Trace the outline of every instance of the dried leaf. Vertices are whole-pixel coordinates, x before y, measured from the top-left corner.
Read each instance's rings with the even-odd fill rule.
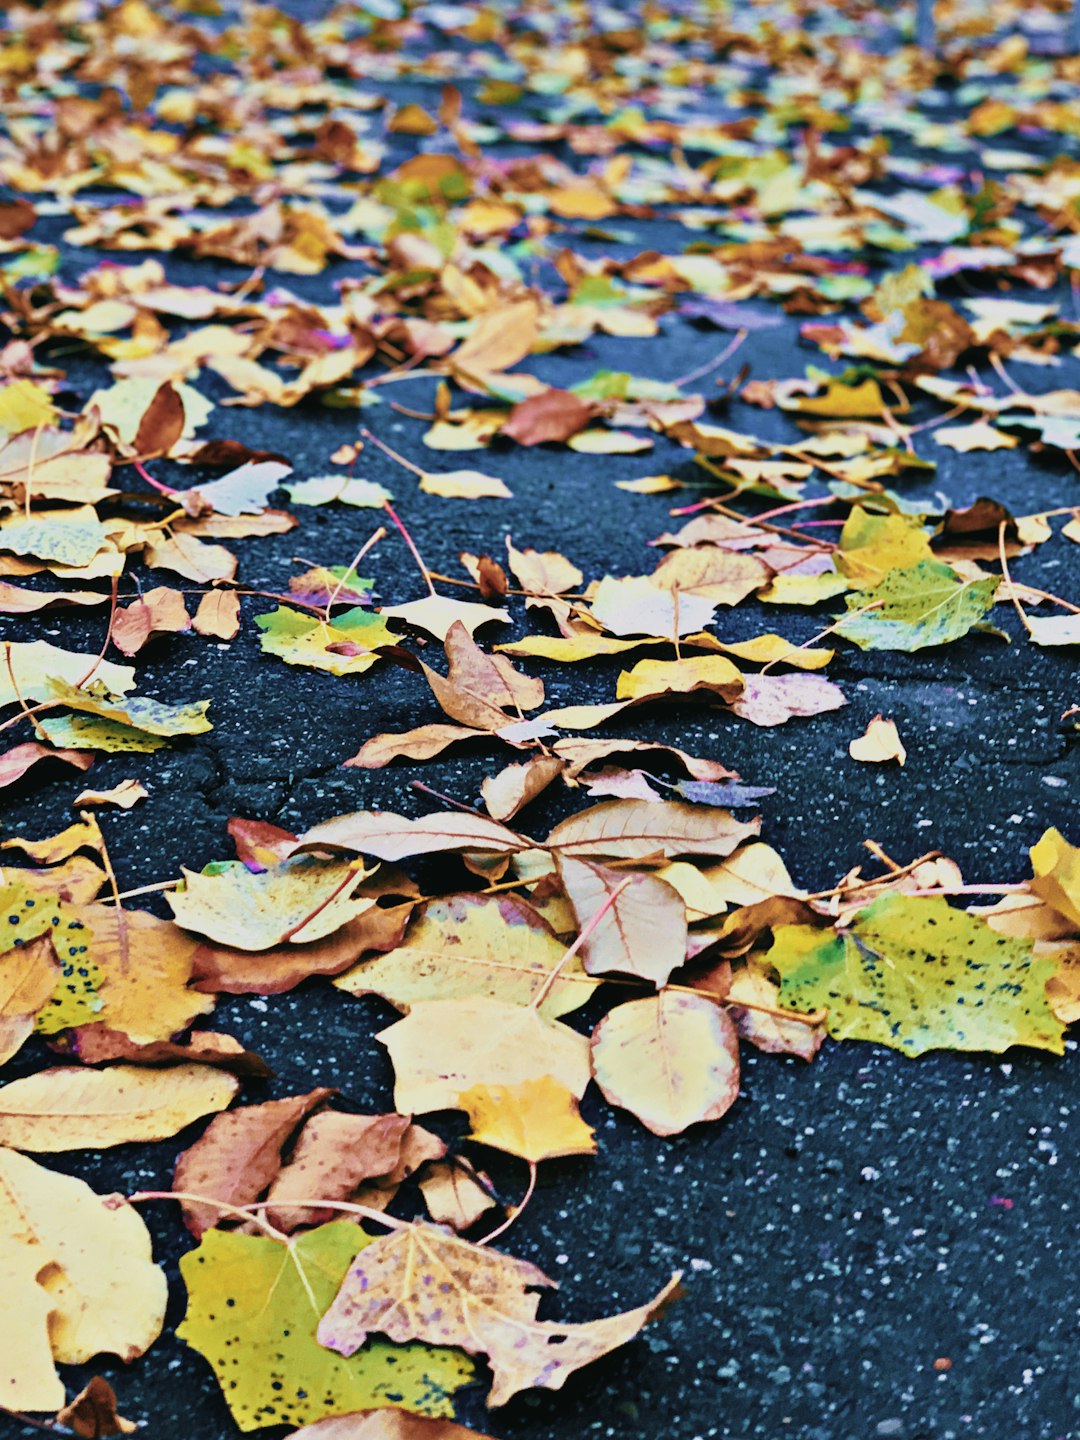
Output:
[[[454,1344],[472,1354],[486,1354],[495,1380],[487,1403],[501,1406],[521,1390],[533,1387],[559,1389],[572,1372],[634,1338],[671,1294],[679,1281],[677,1275],[651,1302],[631,1312],[576,1326],[536,1320],[539,1298],[534,1288],[552,1283],[533,1265],[445,1234],[433,1226],[415,1223],[372,1242],[352,1265],[335,1300],[319,1325],[319,1342],[341,1354],[354,1355],[373,1330],[399,1341],[414,1339]]]
[[[564,854],[559,859],[559,873],[580,929],[584,929],[605,904],[609,905],[580,951],[585,969],[590,975],[627,974],[663,986],[670,974],[686,959],[687,935],[686,907],[677,890],[653,875],[640,873],[628,875],[591,861],[572,858]]]

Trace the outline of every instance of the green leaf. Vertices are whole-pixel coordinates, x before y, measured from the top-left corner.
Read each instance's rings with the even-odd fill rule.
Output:
[[[17,878],[17,871],[9,871],[13,879],[0,889],[0,955],[51,933],[55,952],[61,971],[54,991],[37,1017],[35,1028],[39,1033],[51,1034],[95,1019],[103,1004],[96,992],[101,970],[87,957],[92,933],[59,899],[28,888]]]
[[[835,632],[864,649],[912,651],[957,640],[978,623],[992,606],[999,581],[994,576],[972,582],[962,581],[950,567],[936,561],[923,561],[913,567],[891,570],[876,588],[849,595],[846,602],[852,614],[840,620]]]
[[[336,675],[363,673],[380,659],[373,651],[376,646],[396,643],[396,637],[382,618],[359,607],[354,607],[336,616],[328,623],[322,615],[281,606],[274,611],[254,617],[263,633],[260,643],[264,652],[276,655],[287,663],[325,670]]]
[[[397,1407],[439,1418],[453,1415],[450,1395],[474,1379],[472,1362],[459,1350],[420,1344],[399,1345],[373,1340],[349,1358],[322,1347],[315,1336],[318,1323],[332,1302],[354,1258],[372,1239],[351,1223],[339,1221],[317,1227],[284,1243],[264,1236],[209,1229],[198,1247],[181,1258],[180,1269],[189,1294],[187,1312],[177,1334],[211,1363],[236,1423],[244,1432],[268,1425],[303,1425],[325,1417],[363,1409]]]
[[[52,679],[50,685],[51,698],[74,710],[88,713],[119,725],[124,725],[153,736],[169,736],[205,733],[213,728],[206,715],[210,700],[174,705],[139,696],[120,698],[75,686],[64,680]]]
[[[806,1012],[828,1007],[827,1029],[832,1038],[873,1040],[913,1057],[934,1049],[1000,1052],[1017,1043],[1063,1054],[1063,1027],[1048,1006],[1044,988],[1060,963],[1053,957],[1035,958],[1030,942],[999,935],[981,918],[949,906],[945,899],[886,895],[860,911],[852,927],[840,933],[803,925],[777,927],[767,961],[781,974],[780,1006]]]

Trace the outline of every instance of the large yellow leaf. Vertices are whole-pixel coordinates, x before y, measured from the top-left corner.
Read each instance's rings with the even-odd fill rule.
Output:
[[[240,1083],[235,1077],[205,1065],[184,1064],[160,1071],[120,1063],[102,1071],[75,1067],[54,1067],[14,1081],[0,1089],[0,1144],[40,1153],[103,1148],[130,1142],[156,1140],[172,1135],[202,1116],[225,1109],[235,1095]]]
[[[579,1098],[589,1082],[588,1039],[529,1008],[482,996],[468,998],[426,1001],[415,1004],[407,1016],[376,1035],[386,1045],[395,1069],[395,1107],[401,1114],[455,1108],[461,1093],[479,1085],[515,1085],[547,1075]]]
[[[152,1262],[150,1236],[140,1216],[127,1205],[112,1210],[81,1180],[52,1172],[12,1150],[0,1148],[0,1324],[5,1340],[0,1349],[0,1404],[13,1409],[54,1410],[64,1403],[64,1390],[52,1362],[83,1363],[102,1351],[130,1360],[143,1353],[160,1333],[166,1305],[165,1274]]]
[[[415,1223],[373,1241],[356,1258],[318,1328],[319,1343],[345,1356],[355,1353],[374,1331],[399,1341],[419,1339],[487,1355],[494,1378],[489,1404],[500,1405],[530,1386],[559,1389],[572,1372],[634,1338],[676,1286],[677,1276],[650,1302],[634,1311],[583,1324],[565,1325],[535,1319],[540,1298],[535,1287],[553,1284],[535,1265],[448,1235],[430,1224]]]

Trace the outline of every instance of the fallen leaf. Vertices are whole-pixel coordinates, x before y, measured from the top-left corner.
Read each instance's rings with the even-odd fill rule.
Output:
[[[237,636],[240,626],[240,610],[239,597],[234,591],[216,589],[207,591],[200,601],[192,622],[193,628],[201,635],[229,641]]]
[[[860,911],[850,929],[837,934],[800,925],[779,927],[765,959],[781,977],[780,1003],[784,1008],[808,1011],[828,1007],[827,1029],[832,1038],[873,1040],[914,1057],[934,1048],[1000,1052],[1017,1043],[1063,1054],[1062,1028],[1048,1006],[1044,987],[1057,966],[1053,958],[1036,959],[1030,943],[996,934],[983,919],[950,907],[943,898],[884,896]]]
[[[334,1095],[334,1089],[320,1088],[305,1094],[243,1107],[215,1116],[194,1145],[180,1153],[174,1171],[172,1188],[179,1193],[202,1196],[205,1200],[183,1199],[181,1203],[186,1227],[197,1239],[223,1220],[236,1223],[235,1208],[257,1201],[278,1174],[283,1164],[283,1151],[290,1137],[310,1114]]]
[[[302,943],[324,939],[371,908],[375,902],[370,898],[356,893],[366,874],[348,861],[323,861],[310,856],[296,856],[267,871],[255,873],[239,863],[209,875],[183,870],[184,889],[171,891],[166,897],[178,924],[221,945],[251,951],[267,951],[287,941]]]
[[[226,1108],[240,1087],[238,1081],[207,1066],[192,1064],[166,1070],[148,1070],[122,1063],[102,1071],[56,1066],[0,1086],[0,1145],[40,1153],[104,1148],[129,1142],[157,1140],[171,1136],[195,1120]]]
[[[651,577],[632,577],[624,579],[605,577],[596,588],[591,601],[591,613],[608,631],[617,636],[643,635],[670,638],[686,635],[700,630],[712,621],[716,603],[702,594],[682,593],[681,589],[663,587]]]
[[[745,675],[743,692],[729,704],[734,713],[756,725],[764,727],[776,726],[796,717],[807,717],[837,709],[848,703],[839,687],[821,676],[805,673],[783,674],[762,673]]]
[[[394,861],[413,856],[447,851],[466,850],[508,854],[527,847],[528,842],[492,820],[466,814],[434,814],[414,821],[390,812],[361,811],[325,822],[306,832],[298,843],[306,849],[342,849],[388,861]]]
[[[127,1205],[111,1208],[81,1180],[49,1170],[13,1150],[0,1148],[0,1271],[4,1276],[5,1343],[0,1360],[0,1395],[5,1408],[52,1412],[65,1404],[65,1390],[53,1363],[82,1364],[101,1352],[129,1361],[145,1352],[162,1331],[167,1294],[165,1273],[152,1262],[150,1234],[141,1218]]]
[[[741,822],[723,809],[678,802],[649,802],[633,800],[614,800],[583,810],[556,825],[545,842],[562,856],[637,859],[660,855],[671,858],[683,854],[728,855],[740,842],[759,833],[760,820]]]
[[[55,1417],[58,1424],[67,1428],[86,1440],[98,1440],[102,1437],[123,1434],[132,1434],[139,1428],[137,1424],[119,1416],[117,1398],[110,1384],[101,1377],[95,1376],[72,1402],[64,1406]]]
[[[477,1086],[459,1094],[458,1107],[468,1113],[471,1129],[470,1139],[534,1163],[551,1158],[596,1152],[594,1132],[581,1118],[576,1097],[547,1075],[515,1085]]]
[[[481,793],[488,812],[496,820],[505,821],[514,817],[522,808],[546,789],[565,770],[565,763],[560,758],[540,755],[525,762],[508,765],[495,775],[486,777],[481,784]]]
[[[502,434],[524,446],[564,442],[584,428],[594,412],[594,406],[568,391],[549,388],[514,405],[501,430]]]
[[[419,489],[423,492],[443,498],[460,499],[513,499],[512,493],[502,479],[471,470],[458,470],[449,472],[422,472]]]
[[[554,1018],[583,1006],[596,988],[576,960],[560,969],[565,948],[530,904],[519,896],[461,894],[427,902],[418,910],[399,947],[360,963],[334,981],[335,986],[355,995],[375,993],[406,1012],[418,1002],[486,997],[510,1004],[528,1006],[543,989],[546,996],[540,1007],[543,1014]],[[555,970],[559,978],[549,984]]]
[[[88,770],[93,763],[93,757],[77,750],[55,749],[35,741],[28,741],[0,754],[0,788],[16,783],[34,766],[43,760],[54,760],[71,765],[82,771]]]
[[[379,769],[399,758],[424,760],[432,758],[454,744],[477,738],[490,740],[492,734],[489,730],[436,723],[398,734],[377,735],[365,742],[354,756],[344,762],[346,766],[368,769]]]
[[[592,861],[572,858],[564,854],[559,858],[559,873],[576,918],[579,930],[583,930],[606,903],[608,907],[580,949],[585,970],[591,975],[618,974],[631,975],[662,987],[670,973],[686,960],[687,934],[686,907],[678,891],[656,876],[640,873],[628,875]]]
[[[180,1268],[188,1293],[187,1312],[176,1334],[211,1363],[235,1423],[245,1432],[273,1424],[302,1424],[359,1409],[398,1406],[435,1416],[452,1414],[451,1394],[474,1379],[473,1365],[457,1350],[419,1346],[401,1347],[378,1341],[346,1360],[317,1341],[315,1329],[357,1254],[372,1239],[352,1223],[336,1222],[297,1234],[287,1242],[220,1229],[208,1230],[197,1248],[181,1257]]]
[[[884,719],[880,713],[870,721],[864,734],[849,743],[849,753],[854,760],[878,764],[894,760],[902,767],[908,755],[900,738],[894,721]]]
[[[719,1006],[705,996],[663,989],[656,996],[628,1002],[614,1008],[596,1027],[592,1040],[593,1073],[606,1099],[634,1113],[653,1133],[665,1136],[680,1133],[699,1121],[719,1119],[735,1103],[739,1088],[738,1041],[733,1023]]]
[[[961,581],[953,569],[936,561],[923,561],[914,567],[890,571],[876,588],[848,596],[849,614],[836,623],[835,632],[864,649],[912,651],[957,640],[981,621],[994,602],[998,583],[995,577],[972,581]]]
[[[437,1162],[429,1168],[425,1177],[420,1182],[420,1188],[432,1220],[439,1224],[444,1224],[459,1232],[470,1229],[483,1215],[496,1206],[496,1201],[476,1173],[461,1160],[453,1162]]]
[[[735,972],[725,995],[728,1014],[735,1026],[738,1035],[763,1052],[795,1055],[807,1061],[812,1060],[823,1042],[825,1034],[824,1025],[810,1025],[778,1016],[759,1009],[740,1006],[739,1001],[746,1001],[775,1010],[779,1007],[779,987],[752,964]]]
[[[388,1050],[395,1072],[395,1107],[404,1114],[456,1108],[459,1094],[478,1085],[514,1085],[548,1076],[579,1098],[589,1082],[587,1039],[532,1008],[481,995],[416,1002],[407,1016],[376,1035]]]
[[[1056,912],[1074,925],[1080,928],[1080,850],[1068,843],[1057,829],[1049,828],[1029,851],[1034,875],[1029,884],[1031,890]]]
[[[444,642],[450,630],[455,624],[460,623],[470,635],[485,624],[492,623],[510,624],[510,613],[504,609],[476,603],[451,600],[437,595],[429,595],[420,600],[401,605],[382,608],[381,615],[384,619],[397,619]]]
[[[287,1440],[492,1440],[492,1438],[448,1420],[439,1420],[395,1410],[355,1411],[353,1413],[324,1419],[293,1433]]]
[[[81,791],[73,803],[77,806],[116,806],[127,811],[149,795],[149,791],[138,780],[131,778],[120,782],[109,790],[105,791],[87,790]]]
[[[316,1225],[337,1217],[332,1207],[299,1206],[288,1203],[301,1200],[348,1201],[365,1181],[391,1176],[399,1163],[405,1138],[410,1126],[409,1117],[398,1115],[356,1115],[325,1111],[309,1119],[301,1131],[287,1163],[273,1176],[267,1198],[273,1205],[266,1213],[271,1224],[289,1233],[300,1225]]]
[[[318,1327],[320,1343],[341,1354],[354,1355],[373,1330],[399,1341],[415,1339],[458,1345],[469,1353],[486,1355],[494,1377],[488,1405],[501,1406],[521,1390],[534,1387],[559,1389],[571,1373],[635,1337],[677,1287],[678,1275],[648,1304],[620,1315],[574,1326],[536,1320],[539,1298],[534,1288],[552,1284],[534,1265],[448,1235],[431,1225],[416,1222],[373,1241],[354,1261],[334,1301]]]

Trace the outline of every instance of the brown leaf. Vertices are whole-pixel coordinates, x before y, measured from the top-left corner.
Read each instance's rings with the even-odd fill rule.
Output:
[[[250,869],[266,870],[285,860],[295,847],[297,836],[291,832],[270,823],[231,817],[227,824],[227,830],[234,843],[238,859]]]
[[[679,549],[666,556],[650,578],[653,585],[666,590],[677,590],[682,594],[704,598],[715,604],[734,605],[770,581],[773,571],[762,561],[753,555],[711,547]]]
[[[725,856],[744,840],[759,833],[760,820],[738,821],[725,809],[682,802],[651,802],[632,800],[614,800],[583,810],[556,825],[545,842],[565,856],[643,859],[660,854],[670,857],[686,854]]]
[[[483,1214],[496,1206],[487,1178],[459,1158],[453,1162],[437,1162],[430,1167],[424,1179],[420,1181],[420,1188],[432,1220],[439,1224],[444,1224],[459,1232],[470,1229]]]
[[[571,392],[550,388],[513,406],[502,428],[502,434],[524,446],[565,441],[584,428],[594,413],[594,407]]]
[[[201,635],[229,641],[235,638],[240,629],[240,605],[238,595],[232,591],[221,589],[206,591],[200,601],[193,620],[193,628]]]
[[[72,1402],[58,1412],[56,1418],[58,1424],[66,1427],[85,1440],[98,1440],[102,1437],[133,1434],[138,1428],[136,1424],[118,1415],[116,1395],[110,1384],[102,1378],[95,1376]]]
[[[671,759],[681,765],[692,778],[701,781],[715,782],[738,779],[736,772],[716,761],[693,756],[675,747],[658,742],[640,741],[622,738],[604,739],[585,739],[577,737],[567,737],[556,741],[552,747],[557,754],[568,762],[568,776],[577,778],[589,766],[614,755],[655,756],[659,759]]]
[[[159,587],[146,592],[132,604],[116,611],[111,636],[113,642],[126,656],[134,655],[156,634],[185,632],[192,627],[181,592],[167,587]]]
[[[134,452],[141,459],[168,454],[181,437],[185,426],[185,411],[182,398],[171,383],[167,381],[158,388],[140,421],[134,439]]]
[[[106,594],[90,591],[60,591],[56,592],[33,590],[0,581],[0,614],[22,614],[33,613],[52,606],[88,606],[106,603],[110,597]]]
[[[414,820],[389,812],[362,811],[330,820],[306,832],[298,843],[305,849],[341,849],[389,861],[394,861],[417,855],[465,850],[493,853],[511,854],[528,847],[528,842],[494,821],[462,813],[441,813]]]
[[[490,739],[492,731],[437,723],[426,725],[403,733],[377,735],[365,742],[354,756],[344,762],[346,766],[369,769],[379,769],[400,757],[423,760],[430,759],[452,745],[471,739]]]
[[[533,595],[557,595],[564,592],[577,590],[583,580],[582,572],[558,552],[538,552],[532,549],[521,551],[514,547],[511,538],[507,535],[506,544],[509,564],[514,575],[523,589]]]
[[[291,1206],[286,1202],[315,1199],[346,1202],[365,1180],[389,1175],[399,1163],[404,1135],[411,1124],[409,1117],[396,1114],[366,1116],[327,1111],[311,1118],[300,1133],[288,1162],[273,1179],[267,1197],[275,1206],[266,1214],[271,1223],[288,1233],[301,1225],[316,1225],[340,1216],[340,1212],[325,1208]]]
[[[76,1028],[68,1034],[66,1045],[84,1064],[93,1065],[116,1061],[126,1061],[149,1066],[195,1063],[211,1065],[243,1078],[271,1079],[273,1071],[260,1057],[248,1051],[232,1036],[210,1031],[195,1031],[184,1044],[171,1041],[135,1042],[122,1032],[101,1023],[94,1023]]]
[[[179,1155],[173,1178],[174,1191],[198,1195],[219,1204],[181,1200],[186,1226],[196,1238],[223,1220],[234,1221],[237,1217],[227,1209],[255,1202],[275,1178],[282,1166],[282,1151],[291,1136],[304,1119],[336,1093],[332,1088],[319,1088],[303,1095],[247,1106],[216,1116],[196,1143]]]
[[[206,944],[199,945],[193,956],[196,989],[203,992],[242,994],[276,994],[288,991],[312,975],[335,975],[353,965],[365,952],[391,950],[399,943],[413,905],[408,903],[392,907],[375,906],[322,940],[256,953]]]

